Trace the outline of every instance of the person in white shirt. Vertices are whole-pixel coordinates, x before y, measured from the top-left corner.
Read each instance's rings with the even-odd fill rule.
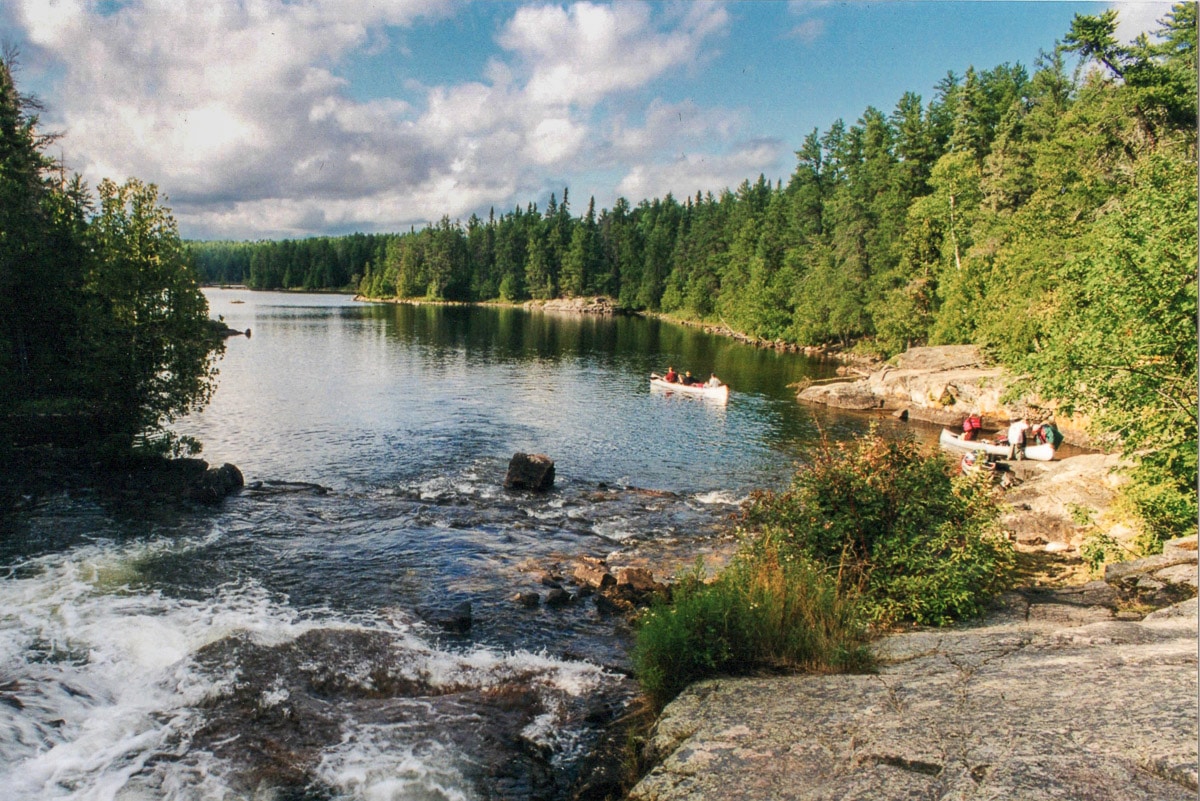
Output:
[[[1009,447],[1009,458],[1020,460],[1024,458],[1024,451],[1028,432],[1030,428],[1028,421],[1024,418],[1019,418],[1012,421],[1009,427],[1007,436]]]
[[[722,382],[718,379],[715,373],[710,374],[710,379],[706,382],[706,386],[713,388],[722,386]]]

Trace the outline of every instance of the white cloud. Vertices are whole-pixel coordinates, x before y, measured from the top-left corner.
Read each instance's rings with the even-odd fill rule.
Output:
[[[416,74],[396,76],[411,94],[411,103],[401,98],[358,99],[338,71],[347,61],[368,52],[386,52],[387,28],[460,12],[462,4],[419,0],[211,0],[204,4],[159,0],[17,0],[7,12],[41,56],[58,63],[63,77],[45,97],[47,125],[63,130],[66,161],[94,185],[102,178],[138,177],[161,186],[186,236],[297,236],[329,230],[398,230],[447,214],[464,218],[475,210],[534,200],[546,180],[558,181],[576,170],[614,169],[631,156],[644,163],[623,184],[661,185],[684,178],[689,165],[698,172],[688,185],[718,188],[764,168],[763,161],[745,168],[749,154],[775,158],[757,146],[705,161],[679,160],[685,144],[728,144],[737,133],[736,113],[652,100],[639,125],[607,121],[596,107],[615,96],[642,91],[667,74],[690,66],[729,23],[724,6],[713,3],[666,5],[637,3],[519,6],[497,35],[499,50],[476,81],[427,87]]]
[[[703,40],[720,30],[728,21],[723,6],[699,3],[692,6],[677,28],[665,31],[656,29],[649,5],[628,2],[606,7],[585,2],[564,9],[558,6],[524,7],[519,9],[499,39],[501,46],[517,55],[529,73],[527,91],[530,101],[543,104],[578,104],[588,107],[612,92],[644,86],[669,69],[695,61]]]
[[[627,126],[625,118],[617,118],[613,124],[610,139],[615,156],[619,159],[638,157],[645,153],[664,151],[675,154],[699,143],[730,142],[739,131],[744,112],[714,108],[703,108],[692,101],[670,104],[655,99],[646,110],[642,127]]]
[[[560,163],[576,154],[586,138],[586,130],[580,125],[565,117],[544,119],[538,123],[531,133],[527,153],[533,163],[541,165],[552,165]]]
[[[807,44],[812,44],[819,40],[824,32],[824,24],[821,20],[811,19],[802,21],[792,28],[788,35],[791,38],[797,39]]]
[[[669,192],[679,199],[695,195],[696,191],[718,193],[723,189],[736,187],[744,180],[756,177],[761,172],[770,175],[783,167],[783,158],[791,155],[783,143],[775,140],[755,140],[741,145],[724,154],[692,153],[683,155],[668,163],[642,164],[632,167],[618,185],[618,193],[628,198],[664,197]]]
[[[1117,40],[1126,43],[1131,42],[1141,33],[1151,34],[1160,28],[1159,21],[1167,16],[1173,4],[1169,2],[1147,2],[1143,0],[1128,0],[1109,3],[1109,7],[1115,9],[1118,14]]]
[[[126,4],[104,14],[91,5],[26,0],[21,9],[31,43],[54,51],[68,69],[54,106],[67,133],[68,161],[94,182],[105,172],[116,179],[135,174],[158,183],[178,198],[224,195],[270,197],[280,193],[321,190],[310,181],[289,182],[286,177],[306,174],[291,165],[320,152],[338,153],[349,138],[366,135],[375,139],[374,146],[394,150],[412,144],[393,133],[377,134],[405,110],[402,104],[349,104],[340,96],[345,84],[322,65],[366,40],[364,24],[348,20],[349,10],[342,3],[215,2],[202,7],[158,0]],[[366,20],[377,24],[402,22],[426,4],[392,4]],[[351,170],[352,178],[367,177]]]
[[[788,9],[790,14],[800,19],[787,33],[788,38],[796,39],[810,45],[818,41],[823,35],[825,31],[825,24],[823,20],[813,16],[825,7],[832,4],[827,0],[789,0]]]

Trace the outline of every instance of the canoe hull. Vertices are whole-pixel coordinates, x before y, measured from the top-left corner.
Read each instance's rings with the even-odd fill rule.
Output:
[[[661,378],[653,377],[650,380],[651,388],[669,392],[678,392],[682,394],[699,397],[720,402],[726,402],[729,395],[729,388],[726,384],[719,387],[708,387],[704,385],[688,385],[667,382]]]
[[[945,449],[961,453],[982,451],[990,455],[1008,459],[1010,448],[1006,445],[999,445],[982,441],[963,441],[961,436],[943,428],[939,438],[939,444]],[[1024,451],[1025,459],[1037,461],[1050,461],[1054,458],[1055,450],[1050,444],[1027,445]]]

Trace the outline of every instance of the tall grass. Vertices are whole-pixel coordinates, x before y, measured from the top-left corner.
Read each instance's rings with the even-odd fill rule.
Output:
[[[837,584],[806,558],[784,553],[768,539],[748,547],[713,581],[707,584],[699,567],[676,583],[671,601],[652,606],[641,618],[632,660],[643,691],[652,705],[660,709],[690,683],[705,677],[782,670],[833,672],[868,668],[872,660],[864,644],[865,632],[855,602],[837,591]]]

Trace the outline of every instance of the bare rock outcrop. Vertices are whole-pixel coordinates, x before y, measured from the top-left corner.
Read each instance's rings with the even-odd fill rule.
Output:
[[[985,428],[1000,429],[1014,416],[1048,417],[1054,410],[1034,397],[1013,403],[1004,399],[1013,379],[1003,368],[988,365],[976,345],[913,348],[861,379],[807,386],[799,391],[798,400],[847,409],[878,409],[904,414],[907,418],[945,425],[957,425],[969,414],[981,415]],[[1086,422],[1055,414],[1055,422],[1070,443],[1085,445],[1091,443],[1086,431]]]
[[[1021,479],[1004,494],[1006,509],[1001,522],[1018,545],[1031,546],[1061,545],[1063,550],[1076,550],[1095,525],[1120,540],[1131,539],[1133,535],[1117,517],[1110,519],[1109,510],[1126,476],[1118,470],[1124,465],[1120,456],[1101,454],[1085,454],[1050,462],[1029,462],[1011,463],[1008,467]]]
[[[628,796],[635,801],[802,799],[806,801],[885,798],[1046,800],[1068,798],[1125,801],[1194,800],[1197,790],[1197,606],[1194,598],[1135,621],[1117,619],[1111,607],[1112,595],[1095,586],[1088,592],[1044,592],[1032,598],[1013,593],[982,627],[898,634],[876,644],[883,666],[877,675],[808,676],[710,680],[691,687],[665,709],[648,744],[649,757],[658,764]]]
[[[812,386],[801,390],[798,397],[802,400],[838,408],[856,410],[884,409],[885,401],[875,394],[867,380],[856,381],[844,381]]]
[[[562,298],[543,301],[537,300],[529,301],[524,304],[524,308],[528,310],[537,310],[549,312],[562,312],[576,314],[610,316],[622,314],[623,310],[619,307],[614,299],[603,296],[590,296],[586,297]]]

